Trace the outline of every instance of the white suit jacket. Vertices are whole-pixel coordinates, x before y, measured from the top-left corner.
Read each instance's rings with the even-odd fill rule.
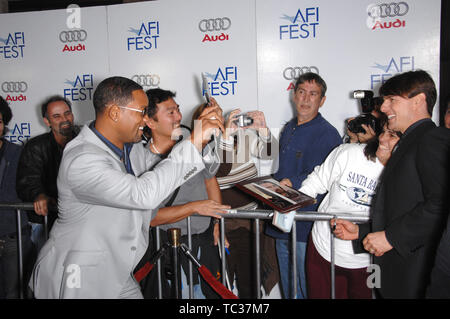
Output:
[[[184,182],[204,168],[202,157],[190,141],[185,141],[176,145],[167,159],[160,162],[153,170],[148,171],[153,163],[151,153],[139,143],[134,145],[130,154],[130,158],[135,176],[127,173],[124,165],[117,156],[93,133],[89,127],[85,126],[77,137],[66,145],[59,172],[57,182],[59,196],[58,203],[59,215],[50,233],[50,237],[40,252],[29,284],[37,298],[117,298],[126,281],[145,252],[148,245],[148,231],[150,222],[156,211],[152,211],[162,200]]]

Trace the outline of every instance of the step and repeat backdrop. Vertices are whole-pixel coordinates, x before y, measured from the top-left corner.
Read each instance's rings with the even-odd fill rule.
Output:
[[[440,0],[411,0],[394,2],[367,0],[343,0],[339,1],[317,0],[234,0],[222,1],[200,0],[165,0],[106,6],[22,13],[0,14],[0,95],[7,100],[13,111],[13,117],[6,138],[14,143],[23,144],[31,137],[48,131],[40,114],[40,105],[49,95],[60,94],[72,102],[75,121],[79,124],[84,124],[94,119],[92,96],[98,83],[108,76],[119,75],[127,77],[141,84],[145,90],[158,87],[175,91],[177,100],[183,114],[183,123],[189,125],[194,110],[204,102],[201,74],[205,74],[211,94],[227,113],[237,107],[244,111],[262,110],[273,133],[277,135],[285,122],[295,116],[292,101],[293,84],[299,75],[308,71],[320,74],[328,84],[327,99],[320,112],[344,135],[344,119],[360,113],[359,101],[352,98],[352,92],[357,89],[372,90],[377,96],[379,86],[390,77],[400,72],[421,69],[428,71],[439,86]],[[438,120],[437,106],[432,119]]]

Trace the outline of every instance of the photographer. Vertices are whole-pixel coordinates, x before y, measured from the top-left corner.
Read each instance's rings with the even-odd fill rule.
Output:
[[[379,106],[380,108],[382,101],[379,97],[373,97],[373,91],[358,90],[353,92],[353,98],[360,99],[363,114],[359,115],[360,116],[350,118],[346,120],[346,132],[345,143],[366,143],[377,136],[376,131],[381,129],[378,125],[378,121],[376,120],[380,118]]]
[[[278,150],[278,142],[272,135],[267,127],[263,112],[257,111],[240,114],[240,110],[236,109],[229,114],[225,126],[225,131],[219,142],[219,151],[222,157],[221,164],[216,175],[221,191],[223,204],[229,205],[234,209],[254,209],[258,207],[258,203],[252,198],[234,187],[238,183],[259,176],[268,175]],[[254,298],[258,296],[255,290],[254,259],[255,254],[253,241],[254,233],[252,220],[242,219],[225,219],[225,226],[226,236],[230,244],[229,249],[230,253],[227,257],[228,272],[231,283],[235,278],[240,298]],[[267,295],[279,280],[277,262],[275,254],[275,241],[270,237],[265,235],[262,231],[263,227],[260,227],[261,261],[261,272],[262,284]]]

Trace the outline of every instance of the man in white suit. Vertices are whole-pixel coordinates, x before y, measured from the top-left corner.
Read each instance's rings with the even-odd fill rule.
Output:
[[[148,231],[151,219],[155,217],[154,208],[169,194],[184,182],[204,168],[200,152],[215,130],[223,129],[223,120],[220,108],[216,107],[207,108],[201,117],[201,125],[195,128],[190,138],[174,147],[168,158],[149,171],[153,158],[145,148],[132,144],[140,141],[147,117],[145,111],[149,101],[141,86],[126,78],[112,77],[101,82],[94,93],[93,100],[96,116],[95,121],[83,127],[79,135],[65,147],[57,181],[59,193],[59,214],[50,234],[50,238],[41,250],[34,268],[30,286],[36,298],[142,298],[139,286],[132,275],[132,271],[144,254],[148,245]],[[216,212],[222,212],[227,206],[218,205]],[[208,216],[221,217],[213,211],[208,211]]]

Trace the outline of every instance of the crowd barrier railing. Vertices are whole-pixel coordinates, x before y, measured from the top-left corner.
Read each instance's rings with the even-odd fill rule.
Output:
[[[255,260],[256,258],[255,267],[255,280],[257,299],[261,299],[261,291],[260,262],[261,258],[260,249],[260,220],[271,220],[275,211],[269,210],[258,210],[231,210],[226,214],[221,214],[220,225],[220,254],[221,258],[222,284],[226,287],[226,265],[225,242],[225,219],[230,218],[249,219],[253,220],[254,226],[254,230]],[[365,223],[370,220],[367,212],[337,213],[319,213],[315,211],[306,211],[302,212],[296,212],[294,219],[296,221],[329,221],[336,218],[343,219],[357,223]],[[292,281],[292,298],[297,295],[297,276],[296,253],[296,224],[294,221],[291,231],[291,245]],[[330,248],[331,254],[330,258],[331,288],[331,298],[335,300],[335,249],[334,245],[335,237],[331,232]],[[160,299],[162,297],[161,266],[158,260],[157,266],[158,276],[158,293]],[[191,222],[189,216],[187,219],[188,246],[191,250]],[[161,246],[159,231],[156,231],[156,245],[157,251]],[[189,260],[189,282],[192,283],[192,264]],[[193,298],[193,286],[189,285],[189,297]]]
[[[248,219],[253,220],[254,226],[254,238],[256,266],[255,273],[255,280],[257,299],[261,299],[261,290],[260,263],[261,259],[260,248],[260,220],[269,220],[273,218],[274,210],[230,210],[225,214],[221,214],[220,225],[220,249],[222,278],[222,285],[227,286],[226,277],[225,230],[225,219],[229,218]],[[357,223],[367,223],[370,219],[366,212],[350,213],[320,213],[313,211],[296,212],[294,221],[327,221],[338,218],[343,219]],[[24,281],[23,266],[22,233],[21,212],[25,210],[34,210],[32,203],[8,203],[0,202],[0,212],[12,209],[16,211],[16,222],[18,253],[18,274],[20,284]],[[291,231],[291,247],[292,279],[292,298],[297,295],[297,287],[296,246],[296,223],[294,222]],[[331,298],[335,299],[335,265],[334,258],[335,252],[334,243],[335,237],[331,232],[330,262],[331,284]],[[162,267],[159,259],[157,262],[158,296],[162,300]],[[189,288],[189,297],[193,299],[193,266],[191,261],[189,260],[188,274],[190,283]],[[187,217],[187,226],[188,248],[192,249],[191,217]],[[162,244],[159,232],[159,227],[156,227],[156,249],[159,250]],[[19,294],[19,298],[24,299],[23,285],[19,284]],[[45,215],[45,223],[44,223],[46,238],[48,237],[47,219]],[[209,218],[206,215],[201,217]]]

